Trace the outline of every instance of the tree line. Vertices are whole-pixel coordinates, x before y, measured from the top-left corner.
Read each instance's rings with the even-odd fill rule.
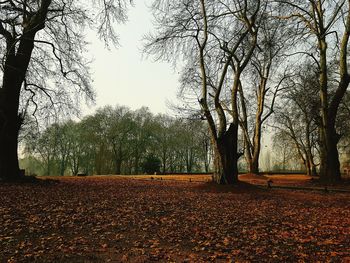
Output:
[[[43,175],[112,174],[138,174],[212,172],[214,155],[211,144],[207,123],[203,120],[196,118],[172,117],[165,114],[153,115],[146,106],[134,111],[125,106],[107,106],[97,110],[95,114],[87,116],[80,121],[67,120],[50,125],[40,132],[35,125],[22,130],[22,145],[24,149],[24,158],[20,160],[21,167],[25,169],[27,174]],[[271,135],[272,145],[265,145],[266,149],[263,158],[259,158],[259,172],[264,171],[280,172],[293,171],[300,171],[313,176],[317,176],[319,168],[319,133],[317,127],[317,95],[314,84],[317,79],[310,76],[311,69],[307,66],[299,72],[305,74],[291,79],[288,87],[276,103],[274,115],[267,124],[271,127],[268,131],[263,129],[262,134]],[[341,151],[348,154],[350,143],[350,122],[346,121],[350,118],[350,92],[342,101],[337,129],[342,132]],[[250,160],[245,153],[245,135],[241,130],[238,144],[242,154],[238,164],[240,172],[249,172],[251,168]]]
[[[27,173],[41,175],[114,174],[175,173],[208,172],[211,165],[210,143],[207,128],[203,121],[180,118],[176,118],[163,114],[154,115],[145,107],[133,111],[124,106],[107,106],[97,110],[95,114],[86,117],[79,121],[69,120],[51,125],[39,132],[34,129],[26,133],[23,142],[26,158],[22,161]]]

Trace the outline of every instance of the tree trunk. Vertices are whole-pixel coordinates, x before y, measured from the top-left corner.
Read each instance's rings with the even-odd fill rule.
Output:
[[[209,156],[210,152],[209,147],[210,141],[205,141],[204,144],[204,159],[203,157],[204,163],[204,168],[206,173],[210,172],[209,171]]]
[[[18,149],[18,135],[22,120],[20,116],[18,116],[19,100],[19,93],[21,86],[21,82],[16,81],[14,70],[8,70],[4,72],[4,77],[3,88],[1,89],[0,108],[0,177],[5,180],[18,180],[20,176],[17,147]]]
[[[65,157],[61,160],[60,165],[60,176],[64,176],[66,169],[67,165],[66,163],[66,159]]]
[[[2,114],[0,122],[0,178],[7,181],[18,180],[20,179],[20,173],[18,159],[18,154],[17,150],[18,146],[18,135],[19,129],[21,122],[21,118],[17,114],[17,112],[11,112],[4,110],[3,104],[2,106],[1,104],[0,111]]]
[[[261,125],[262,127],[261,119],[261,115],[255,124],[255,129],[253,141],[253,145],[252,154],[251,158],[249,162],[249,169],[250,173],[259,175],[259,164],[261,144]]]
[[[307,173],[307,175],[311,176],[315,176],[317,175],[316,166],[314,162],[314,158],[312,152],[311,153],[311,148],[307,148],[305,154],[305,166]]]
[[[75,176],[78,174],[78,170],[75,164],[73,166],[72,164],[71,172],[72,170],[72,175]]]
[[[339,106],[340,100],[337,104],[332,107],[328,107],[328,102],[327,98],[328,94],[326,89],[322,90],[321,88],[321,118],[322,120],[320,130],[320,137],[321,141],[320,150],[321,151],[320,158],[320,177],[322,181],[327,182],[333,182],[341,180],[340,168],[339,155],[337,147],[340,137],[337,133],[335,127],[335,122],[337,114],[337,107]],[[334,101],[338,94],[336,93],[334,96],[332,103],[332,105]],[[320,78],[320,82],[323,83],[323,78],[326,78],[322,76]],[[346,88],[348,84],[347,81]]]
[[[264,99],[263,97],[259,103],[259,107],[261,107],[261,109],[257,115],[256,119],[254,136],[253,141],[253,148],[252,164],[250,173],[259,174],[259,163],[261,148],[261,139],[262,119],[263,107],[264,103]]]
[[[118,175],[122,174],[121,173],[122,160],[118,159],[116,159],[115,164],[115,173]]]
[[[336,132],[334,127],[328,127],[328,129],[322,132],[323,139],[322,141],[321,154],[320,158],[321,164],[320,177],[322,181],[327,182],[333,182],[340,181],[341,179],[340,167],[339,156],[337,145],[339,140],[339,136]],[[325,133],[329,135],[325,137]]]
[[[249,165],[249,171],[250,173],[258,175],[259,173],[259,160],[258,158],[254,158],[250,160]]]
[[[142,149],[139,153],[139,149],[141,148],[139,144],[137,143],[133,146],[135,147],[134,162],[134,174],[139,174],[140,170],[140,154],[141,156],[140,152],[142,152]],[[130,175],[132,172],[131,170]],[[142,148],[143,150],[143,147]]]
[[[255,116],[254,129],[254,133],[251,141],[248,130],[248,120],[247,107],[246,105],[242,87],[240,86],[239,90],[240,99],[242,110],[242,117],[243,121],[239,122],[243,131],[246,148],[245,153],[245,157],[248,164],[248,168],[250,173],[255,174],[259,174],[259,161],[261,146],[261,141],[262,125],[266,118],[263,118],[265,99],[266,92],[267,78],[261,78],[259,88],[257,92],[257,98],[258,104],[257,110]],[[267,73],[269,70],[267,68]]]
[[[316,166],[313,162],[313,160],[309,159],[309,156],[306,161],[306,165],[305,163],[307,175],[311,176],[315,176],[317,175]]]
[[[305,121],[306,125],[305,129],[306,139],[305,153],[307,164],[307,175],[312,176],[316,176],[317,174],[316,170],[316,166],[314,162],[314,156],[312,152],[312,145],[310,135],[311,137],[310,124],[309,118],[307,114],[305,114]]]
[[[193,150],[191,149],[187,149],[186,152],[186,169],[187,173],[191,173],[192,172],[193,164]]]
[[[166,154],[163,150],[162,159],[162,174],[165,174],[166,173],[166,169],[167,163],[166,164],[167,160]]]
[[[347,15],[346,24],[346,30],[343,36],[340,49],[340,67],[339,71],[340,75],[340,79],[337,90],[335,91],[330,103],[328,105],[326,89],[321,89],[321,103],[322,107],[321,112],[322,121],[320,129],[321,147],[321,152],[320,157],[321,161],[320,170],[320,176],[322,181],[329,182],[341,181],[341,178],[339,156],[337,145],[340,139],[340,135],[336,131],[336,121],[339,105],[345,94],[350,82],[350,76],[348,72],[348,58],[347,54],[348,50],[348,43],[350,32],[350,11]],[[326,77],[320,74],[320,78],[321,88],[323,83],[324,84]],[[321,60],[321,64],[322,66],[326,59]]]
[[[259,114],[256,118],[254,135],[253,137],[253,141],[250,140],[248,132],[248,125],[246,120],[244,123],[241,123],[241,127],[243,127],[244,133],[244,138],[246,146],[245,153],[245,157],[248,164],[249,173],[255,174],[259,175],[259,162],[261,147],[261,129],[262,123],[261,118],[261,114]]]
[[[6,58],[3,74],[3,84],[0,90],[0,178],[7,180],[19,180],[21,176],[19,171],[18,154],[18,136],[21,125],[23,121],[23,117],[18,114],[20,93],[21,89],[29,63],[32,51],[34,47],[34,33],[27,33],[21,38],[16,55],[16,46],[15,41],[7,43],[7,49],[8,55]]]
[[[312,162],[311,171],[311,175],[313,176],[317,176],[317,169],[315,164],[313,163]]]
[[[308,159],[307,157],[304,163],[304,165],[306,169],[306,175],[310,176],[311,174],[311,170],[310,161],[309,163]]]
[[[319,38],[320,62],[320,68],[321,68],[319,80],[321,88],[320,89],[321,112],[320,135],[321,142],[320,167],[320,177],[323,182],[333,182],[341,180],[339,156],[337,147],[340,137],[336,132],[335,125],[336,118],[339,105],[348,87],[350,80],[350,78],[347,67],[347,59],[348,41],[350,33],[350,13],[347,14],[346,25],[347,29],[344,33],[340,48],[340,56],[339,60],[340,68],[340,79],[338,87],[333,96],[330,103],[328,99],[327,62],[327,44],[325,39],[325,35],[322,30],[322,37]]]
[[[52,166],[52,158],[50,157],[48,157],[47,160],[46,175],[48,176],[52,175],[51,174],[52,168],[51,170]]]
[[[214,142],[215,152],[215,166],[214,181],[219,184],[234,184],[238,182],[238,165],[237,167],[238,155],[237,151],[238,125],[231,124],[228,130],[223,134],[221,138],[219,138]]]
[[[24,117],[18,113],[19,109],[19,103],[21,88],[27,72],[34,46],[34,41],[36,33],[45,27],[45,22],[48,10],[52,0],[41,1],[40,10],[35,14],[25,26],[23,22],[23,32],[20,38],[3,29],[5,32],[3,36],[6,40],[6,54],[3,66],[3,81],[0,90],[0,178],[7,180],[17,180],[22,178],[19,170],[18,157],[18,134]]]

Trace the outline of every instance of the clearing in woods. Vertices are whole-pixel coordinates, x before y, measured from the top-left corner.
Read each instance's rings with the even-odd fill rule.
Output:
[[[189,182],[189,177],[168,177],[171,179],[182,178],[183,181],[166,180],[155,177],[135,177],[143,180],[115,176],[111,177],[67,177],[59,178],[59,183],[51,182],[36,184],[0,184],[0,256],[1,262],[145,262],[153,261],[169,262],[244,262],[248,261],[263,262],[331,261],[338,262],[350,262],[350,194],[314,191],[296,191],[258,188],[247,184],[236,186],[217,186],[206,182]],[[289,181],[284,176],[274,177],[274,183],[289,182],[293,184],[304,184],[310,181],[298,176]],[[261,179],[251,176],[241,176],[246,181],[264,184],[268,177]],[[204,181],[209,177],[203,177]]]

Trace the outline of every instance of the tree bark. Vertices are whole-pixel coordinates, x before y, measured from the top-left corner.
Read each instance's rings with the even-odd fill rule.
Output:
[[[17,52],[16,51],[16,46],[14,41],[8,41],[7,46],[8,55],[5,62],[3,77],[3,85],[0,91],[0,163],[0,178],[7,180],[19,180],[21,176],[19,168],[18,157],[18,136],[21,125],[23,121],[23,117],[18,113],[19,109],[19,101],[21,89],[29,63],[34,45],[34,41],[35,33],[30,32],[23,35],[20,41]]]
[[[215,148],[215,166],[214,181],[219,184],[234,184],[238,182],[238,168],[237,164],[238,158],[237,147],[238,125],[231,124],[228,130],[219,138],[214,142]]]
[[[327,45],[324,39],[319,40],[320,52],[320,66],[321,64],[320,81],[321,119],[320,134],[321,144],[320,151],[321,149],[320,159],[321,163],[320,168],[320,179],[326,182],[331,182],[340,181],[341,179],[339,156],[337,145],[340,139],[340,137],[336,130],[336,119],[339,106],[342,99],[343,98],[350,81],[350,77],[347,70],[346,62],[346,52],[348,37],[344,37],[342,45],[342,50],[345,54],[341,54],[340,65],[340,81],[337,89],[330,102],[329,103],[328,97],[327,64],[326,55]],[[348,22],[350,27],[350,19],[348,16]]]
[[[261,145],[261,127],[262,125],[261,116],[256,118],[255,129],[253,141],[253,149],[251,157],[249,161],[249,169],[250,173],[257,174],[258,176],[259,172],[259,161]]]
[[[250,159],[248,164],[249,166],[249,172],[253,174],[259,175],[259,158],[252,158],[254,159]]]
[[[7,181],[18,180],[20,179],[20,173],[18,159],[18,154],[17,150],[18,146],[18,135],[20,123],[20,119],[17,115],[10,111],[6,111],[2,104],[0,110],[3,115],[0,124],[0,130],[1,128],[0,137],[0,178]]]
[[[337,145],[340,139],[334,127],[329,127],[321,132],[323,137],[322,144],[323,144],[320,159],[321,163],[320,176],[321,180],[325,182],[333,182],[340,181],[341,179],[340,167],[339,156]]]
[[[348,45],[350,33],[350,11],[346,10],[345,29],[340,45],[339,68],[339,72],[340,80],[337,88],[330,100],[328,99],[327,58],[327,51],[326,32],[324,26],[322,3],[320,1],[318,7],[318,12],[322,15],[322,19],[319,24],[318,46],[320,53],[320,75],[319,79],[320,83],[321,117],[320,133],[321,145],[321,150],[320,159],[321,163],[320,168],[320,176],[322,181],[329,182],[339,181],[341,180],[339,156],[337,145],[341,137],[336,133],[335,123],[340,103],[344,96],[350,82],[350,76],[348,70]],[[346,1],[350,6],[350,0]]]
[[[307,172],[307,175],[312,176],[316,176],[317,174],[316,170],[316,166],[314,162],[314,156],[312,152],[312,144],[310,136],[311,136],[310,121],[310,119],[307,113],[305,112],[304,111],[305,117],[304,119],[306,124],[305,129],[306,140],[304,148],[305,150],[305,158],[306,162],[305,164]]]
[[[306,150],[305,157],[306,155],[305,162],[307,163],[305,163],[307,174],[307,175],[312,176],[316,176],[317,174],[316,166],[314,162],[314,158],[310,148],[307,148]]]

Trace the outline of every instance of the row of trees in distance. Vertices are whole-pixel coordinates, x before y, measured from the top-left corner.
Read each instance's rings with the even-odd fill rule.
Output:
[[[67,120],[50,125],[40,132],[35,125],[22,130],[22,144],[24,151],[24,157],[21,161],[21,167],[26,169],[26,174],[47,175],[112,174],[135,174],[213,172],[213,152],[210,141],[210,136],[206,122],[199,119],[177,118],[162,114],[154,115],[145,107],[133,111],[124,106],[107,106],[98,110],[95,114],[87,116],[80,121]],[[292,171],[303,172],[314,176],[318,174],[319,158],[319,136],[316,121],[318,116],[313,103],[317,103],[317,94],[312,92],[312,87],[304,87],[312,80],[300,77],[293,80],[293,83],[300,80],[304,85],[291,86],[280,96],[275,108],[275,113],[267,124],[272,128],[262,131],[268,138],[264,145],[264,151],[259,160],[259,171],[281,172]],[[342,104],[338,127],[343,132],[339,151],[344,154],[343,163],[349,162],[350,134],[350,124],[347,120],[350,116],[350,93]],[[249,172],[250,166],[248,157],[243,153],[239,163],[239,172]],[[240,132],[239,148],[244,153],[245,143],[244,134]],[[307,92],[314,93],[306,97],[301,96]]]
[[[56,123],[39,132],[34,129],[26,134],[23,141],[25,150],[26,162],[22,165],[28,174],[51,175],[63,175],[68,174],[75,175],[79,173],[88,174],[135,174],[152,173],[208,172],[211,165],[210,143],[206,125],[203,121],[173,118],[163,114],[154,115],[145,107],[135,111],[123,106],[107,106],[98,110],[92,115],[86,117],[78,122],[70,120],[60,123]]]

